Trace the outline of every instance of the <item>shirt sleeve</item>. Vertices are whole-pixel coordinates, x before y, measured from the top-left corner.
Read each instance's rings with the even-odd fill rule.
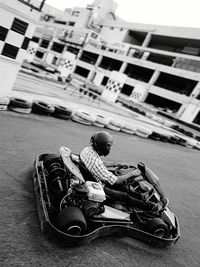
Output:
[[[115,183],[117,179],[117,176],[116,176],[108,170],[99,156],[94,150],[88,147],[84,149],[83,150],[80,154],[80,157],[83,162],[88,170],[92,173],[97,181],[103,182],[107,182],[111,184],[111,185]]]
[[[96,164],[94,164],[92,170],[90,171],[102,181],[110,183],[111,185],[115,183],[117,179],[117,176],[116,176],[107,169],[101,160],[99,161],[98,162],[98,158],[96,161]]]

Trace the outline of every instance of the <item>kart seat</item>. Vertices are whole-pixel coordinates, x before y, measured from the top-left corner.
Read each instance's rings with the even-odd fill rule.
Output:
[[[71,158],[74,163],[78,166],[81,173],[84,178],[85,181],[90,181],[97,182],[96,180],[91,173],[85,166],[83,162],[81,160],[79,156],[80,155],[75,154],[71,154]]]
[[[83,176],[85,180],[86,181],[90,181],[97,182],[96,180],[91,173],[80,160],[79,165],[79,167],[80,171]]]

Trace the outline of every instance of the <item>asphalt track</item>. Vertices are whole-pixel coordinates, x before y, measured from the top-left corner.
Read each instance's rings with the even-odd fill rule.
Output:
[[[0,267],[15,266],[57,266],[61,267],[68,266],[143,266],[153,267],[160,266],[200,266],[200,226],[199,222],[200,214],[199,210],[200,190],[199,164],[200,156],[199,150],[191,149],[176,145],[151,140],[112,131],[114,138],[114,146],[108,160],[136,163],[142,161],[152,169],[159,177],[164,190],[169,198],[171,207],[179,219],[181,230],[181,237],[175,246],[168,249],[156,249],[142,242],[125,237],[110,237],[96,240],[87,245],[70,248],[63,247],[41,234],[38,222],[36,204],[32,181],[32,167],[35,156],[42,153],[57,153],[59,146],[67,146],[77,153],[88,143],[89,137],[99,128],[82,125],[71,121],[65,121],[49,117],[31,114],[23,115],[10,111],[0,111],[0,145],[1,149],[0,160],[0,221]]]

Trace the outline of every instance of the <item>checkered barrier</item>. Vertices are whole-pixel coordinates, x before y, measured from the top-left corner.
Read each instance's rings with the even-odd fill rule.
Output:
[[[109,80],[106,86],[106,89],[116,93],[116,92],[120,91],[123,85],[123,84],[117,81],[109,79]]]
[[[5,11],[4,13],[0,14],[0,55],[14,59],[19,62],[22,62],[26,54],[27,49],[30,41],[32,37],[33,27],[35,27],[34,25],[30,24],[27,22],[14,16],[14,14],[10,15],[12,14],[9,13],[6,15]]]
[[[141,101],[142,95],[143,97],[142,93],[138,92],[133,90],[132,95],[131,93],[131,98],[132,100],[136,100],[136,102],[137,102]]]

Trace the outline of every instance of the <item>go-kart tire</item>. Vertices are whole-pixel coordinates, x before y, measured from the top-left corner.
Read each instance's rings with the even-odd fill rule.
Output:
[[[57,105],[55,105],[55,109],[54,114],[58,114],[61,115],[59,114],[66,115],[70,116],[72,114],[72,110],[69,109],[63,106]]]
[[[17,98],[10,98],[10,101],[9,106],[20,108],[24,109],[28,109],[32,107],[32,103],[23,99]]]
[[[9,110],[19,113],[26,114],[30,114],[32,110],[31,108],[20,108],[13,106],[9,106]]]
[[[61,159],[59,155],[57,154],[48,154],[44,159],[43,161],[44,165],[44,167],[48,170],[52,163],[57,162],[59,162],[60,164]]]
[[[86,125],[91,126],[92,124],[93,123],[89,121],[81,118],[77,116],[74,114],[73,114],[71,118],[72,120],[72,121],[80,123]]]
[[[168,232],[168,226],[164,223],[162,219],[158,218],[153,218],[153,219],[147,222],[145,226],[146,229],[152,234],[158,237],[161,237],[162,238],[167,236]]]
[[[85,232],[87,228],[87,224],[84,216],[80,208],[76,207],[67,207],[60,211],[57,217],[57,225],[60,230],[70,235],[77,236],[78,236]]]
[[[119,132],[121,129],[121,127],[119,127],[109,123],[109,124],[105,126],[107,128],[111,130]]]
[[[87,111],[82,110],[79,110],[75,111],[74,115],[79,118],[81,119],[89,122],[92,123],[96,121],[96,119],[95,115],[93,115],[87,112]]]
[[[100,124],[106,126],[104,125],[108,125],[111,119],[104,116],[100,114],[96,114],[96,119],[95,123]]]
[[[93,125],[100,128],[104,128],[105,126],[105,125],[96,121],[91,124]]]
[[[141,131],[136,131],[135,134],[136,135],[143,138],[148,138],[149,135],[145,133],[139,132]]]
[[[32,112],[37,114],[41,114],[48,115],[53,113],[55,109],[54,106],[51,105],[45,102],[39,101],[34,101],[32,107]]]
[[[6,97],[0,97],[0,106],[4,105],[8,106],[6,105],[9,105],[10,101],[10,98]]]
[[[120,128],[120,129],[124,127],[124,123],[115,119],[111,119],[109,123],[109,124]]]
[[[56,112],[52,113],[52,115],[53,117],[65,120],[69,120],[71,117],[71,115],[67,115],[59,113],[54,113]]]
[[[7,109],[7,105],[4,105],[0,104],[0,111],[6,111]]]

